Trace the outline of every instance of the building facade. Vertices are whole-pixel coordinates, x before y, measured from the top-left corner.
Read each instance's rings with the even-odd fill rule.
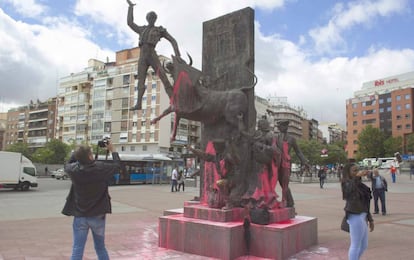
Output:
[[[346,131],[343,127],[336,123],[328,123],[324,122],[319,125],[319,129],[320,129],[324,138],[324,142],[328,144],[332,144],[337,142],[346,141]]]
[[[9,110],[7,114],[7,123],[4,141],[5,148],[10,145],[21,142],[28,144],[28,148],[33,151],[38,148],[44,147],[46,143],[55,137],[56,121],[56,98],[51,98],[44,102],[37,101],[36,103],[32,102],[27,106],[24,106]]]
[[[5,146],[5,134],[7,126],[7,113],[0,113],[0,151],[4,150]]]
[[[266,116],[268,119],[275,132],[279,131],[276,126],[277,126],[277,121],[282,120],[290,120],[288,131],[288,133],[296,138],[300,139],[311,140],[311,139],[318,140],[318,121],[314,119],[306,119],[307,115],[303,109],[293,107],[289,105],[287,101],[287,97],[271,97],[266,99],[256,96],[255,99],[255,104],[257,115],[256,119],[258,120],[262,118],[262,116]]]
[[[347,142],[347,149],[348,157],[354,158],[358,151],[358,136],[364,128],[368,125],[378,128],[388,136],[396,137],[401,136],[405,142],[405,137],[413,132],[413,116],[414,72],[410,72],[364,83],[361,90],[355,92],[354,97],[346,101]]]

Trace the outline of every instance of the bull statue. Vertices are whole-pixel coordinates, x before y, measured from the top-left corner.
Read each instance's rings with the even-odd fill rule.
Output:
[[[190,120],[199,121],[205,124],[213,125],[223,121],[238,131],[242,131],[244,127],[240,122],[240,118],[243,118],[247,114],[248,108],[248,99],[245,92],[253,88],[257,82],[257,76],[254,77],[254,82],[249,86],[245,86],[239,89],[225,90],[213,90],[208,87],[215,83],[210,83],[205,78],[202,72],[191,66],[192,62],[190,55],[190,64],[172,55],[172,62],[166,66],[166,71],[172,76],[174,83],[172,94],[170,96],[170,105],[162,114],[151,121],[151,124],[154,124],[164,117],[172,112],[176,115],[175,117],[171,141],[175,140],[178,125],[181,118]]]

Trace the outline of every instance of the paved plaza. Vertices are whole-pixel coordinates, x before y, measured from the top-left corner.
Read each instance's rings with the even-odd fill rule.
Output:
[[[39,189],[26,192],[0,190],[0,260],[50,260],[69,259],[72,243],[72,217],[67,217],[60,214],[68,190],[42,191],[42,183],[57,181],[52,179],[40,179]],[[187,186],[185,192],[177,192],[171,193],[169,185],[150,185],[117,186],[109,187],[113,205],[113,213],[107,217],[106,242],[111,259],[187,259],[202,260],[211,258],[187,254],[158,247],[158,217],[162,215],[164,210],[182,208],[184,202],[198,196],[198,188]],[[291,182],[291,187],[296,204],[297,215],[317,217],[318,221],[318,245],[301,252],[289,259],[330,259],[346,260],[349,241],[348,234],[339,229],[340,223],[344,214],[343,210],[344,202],[341,195],[339,182],[327,182],[324,189],[319,189],[319,183],[301,183]],[[361,259],[405,259],[414,259],[414,206],[413,208],[414,182],[407,174],[397,175],[397,183],[392,183],[389,174],[382,172],[389,183],[389,191],[386,195],[387,203],[387,216],[374,215],[375,231],[369,234],[369,246]],[[91,236],[89,234],[84,260],[96,259]],[[260,259],[255,257],[241,257],[238,259]],[[68,188],[71,181],[66,181]],[[277,192],[281,193],[278,186]]]

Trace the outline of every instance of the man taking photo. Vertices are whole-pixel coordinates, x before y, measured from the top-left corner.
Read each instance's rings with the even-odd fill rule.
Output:
[[[89,229],[92,231],[95,250],[99,260],[105,260],[109,258],[105,245],[105,230],[106,214],[111,212],[111,203],[108,188],[109,183],[114,174],[120,171],[119,160],[120,162],[119,154],[115,152],[112,144],[110,140],[106,140],[105,147],[107,151],[112,153],[113,163],[97,161],[95,162],[91,147],[83,145],[79,146],[72,155],[69,163],[65,165],[65,170],[71,178],[72,183],[71,188],[62,212],[66,216],[74,216],[73,225],[73,246],[71,259],[74,260],[82,259]]]

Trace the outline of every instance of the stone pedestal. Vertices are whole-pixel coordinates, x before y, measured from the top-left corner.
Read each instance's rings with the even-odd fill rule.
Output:
[[[285,259],[317,243],[317,222],[316,218],[301,216],[294,217],[294,209],[288,208],[271,211],[271,219],[273,223],[266,225],[259,225],[251,223],[247,231],[243,226],[243,209],[239,208],[228,210],[211,209],[202,205],[191,203],[190,205],[186,205],[182,211],[176,209],[165,212],[165,216],[159,217],[159,246],[166,248],[188,253],[221,259],[228,260],[247,255],[266,258],[277,259]]]

